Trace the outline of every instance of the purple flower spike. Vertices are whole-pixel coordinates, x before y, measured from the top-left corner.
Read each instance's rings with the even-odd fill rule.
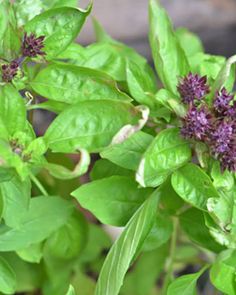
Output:
[[[22,46],[22,50],[23,56],[34,57],[35,57],[38,55],[44,55],[47,54],[40,49],[42,49],[44,48],[44,44],[43,42],[45,38],[45,36],[36,37],[35,34],[32,33],[28,36],[25,32]]]
[[[211,129],[211,116],[207,109],[208,108],[202,107],[198,109],[194,106],[189,109],[189,110],[186,116],[182,119],[183,125],[181,129],[181,133],[183,137],[191,139],[201,140],[201,141],[207,138],[207,136]]]
[[[2,80],[5,82],[11,82],[16,75],[18,70],[19,65],[17,61],[13,61],[9,64],[6,64],[2,65]]]
[[[213,105],[215,110],[218,114],[222,116],[227,115],[228,111],[231,109],[230,104],[234,97],[232,94],[228,93],[225,87],[223,87],[216,95]],[[231,111],[232,113],[232,110]]]
[[[220,159],[221,168],[223,171],[227,169],[228,170],[231,172],[236,172],[236,148],[234,147],[233,147],[226,153],[224,153]]]
[[[209,93],[209,87],[207,84],[207,77],[205,76],[202,77],[197,74],[195,74],[195,75],[190,72],[186,77],[181,78],[177,87],[179,93],[180,93],[183,103],[189,104],[194,102],[195,99],[200,100],[207,94]]]
[[[211,138],[212,150],[215,155],[218,155],[226,152],[230,150],[234,135],[234,126],[233,122],[226,122],[222,121],[217,125],[215,129],[212,133]]]

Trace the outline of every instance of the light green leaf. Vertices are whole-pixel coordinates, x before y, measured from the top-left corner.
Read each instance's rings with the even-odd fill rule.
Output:
[[[35,79],[30,84],[37,93],[49,99],[70,104],[75,104],[79,102],[91,100],[117,100],[130,101],[131,99],[125,94],[119,91],[114,81],[110,77],[103,73],[95,70],[77,66],[64,64],[53,64],[39,72]]]
[[[0,88],[0,115],[7,129],[9,134],[12,136],[15,132],[22,131],[26,128],[26,108],[25,103],[23,99],[13,86],[9,84],[6,85]]]
[[[144,154],[139,166],[136,176],[136,180],[143,186],[148,186],[155,187],[161,184],[172,172],[180,167],[190,160],[191,156],[191,150],[189,144],[180,136],[178,128],[170,128],[160,132],[157,136],[153,141]]]
[[[70,285],[67,293],[65,294],[68,295],[76,295],[74,287],[71,285]]]
[[[1,194],[3,198],[4,206],[3,217],[7,226],[14,228],[19,226],[24,217],[28,210],[31,194],[31,184],[29,179],[22,181],[16,176],[9,181],[1,182],[0,187]]]
[[[61,52],[76,38],[82,27],[84,23],[86,18],[91,10],[91,4],[86,11],[68,7],[51,9],[35,17],[26,24],[24,29],[28,33],[33,33],[37,36],[45,36],[44,46],[45,45],[44,51],[46,52],[46,58],[51,59],[57,56]]]
[[[0,257],[0,291],[4,293],[5,294],[11,294],[15,293],[16,289],[16,275],[13,270],[8,263],[3,257]]]
[[[77,0],[41,0],[41,2],[43,2],[45,8],[47,9],[57,7],[64,7],[62,6],[71,7],[77,7],[79,1]]]
[[[124,277],[135,255],[137,250],[141,247],[146,237],[150,231],[152,226],[155,219],[156,210],[159,197],[158,190],[150,196],[133,216],[120,236],[113,245],[103,265],[97,284],[96,288],[95,295],[116,295],[118,294],[123,283]]]
[[[227,170],[226,170],[223,172],[222,172],[220,167],[220,163],[215,161],[213,164],[211,172],[211,178],[212,176],[214,186],[218,189],[223,189],[228,191],[231,190],[234,184],[234,178],[232,174]]]
[[[23,260],[27,262],[34,263],[40,263],[41,260],[43,256],[43,246],[44,246],[42,242],[34,244],[33,244],[26,248],[22,249],[18,251],[17,250],[17,255]]]
[[[176,35],[182,48],[184,51],[187,57],[190,56],[191,56],[199,52],[203,52],[204,51],[202,42],[201,41],[199,37],[185,28],[178,28],[176,31]]]
[[[85,149],[89,152],[96,152],[109,145],[116,134],[126,125],[131,126],[137,124],[139,118],[138,109],[135,108],[130,104],[124,102],[110,101],[86,101],[69,107],[58,116],[49,127],[45,135],[45,138],[48,143],[50,148],[55,152],[73,152],[79,149]]]
[[[149,12],[150,32],[149,37],[154,61],[156,70],[160,79],[167,90],[168,90],[175,94],[178,92],[176,86],[178,83],[178,77],[186,75],[189,71],[189,67],[187,59],[183,50],[173,30],[172,25],[166,12],[160,5],[156,0],[150,0],[149,5]]]
[[[236,283],[235,281],[236,277],[235,273],[236,269],[235,266],[236,258],[236,254],[235,250],[231,249],[223,252],[217,257],[217,259],[212,266],[210,270],[210,279],[213,285],[219,290],[225,294],[230,295],[232,295],[236,293]]]
[[[41,12],[43,7],[42,2],[43,1],[37,0],[16,0],[14,3],[14,8],[18,27],[20,27],[22,26]]]
[[[66,223],[67,220],[72,212],[72,204],[58,197],[37,197],[31,199],[29,209],[27,213],[25,213],[21,223],[18,227],[13,229],[3,225],[1,225],[0,230],[0,251],[13,251],[22,249],[39,242],[43,240],[49,236],[53,232],[61,226]]]
[[[91,211],[102,223],[119,226],[125,225],[130,218],[146,199],[152,190],[148,189],[139,189],[137,184],[132,178],[123,176],[114,176],[98,180],[83,185],[73,192],[71,193],[79,202],[82,207],[86,209]]]
[[[145,68],[140,66],[133,62],[127,60],[126,72],[129,91],[132,96],[138,103],[146,105],[152,108],[158,107],[157,102],[155,99],[154,95],[157,91],[157,87],[154,74],[153,73],[151,69],[147,64]]]
[[[197,281],[199,278],[201,276],[208,266],[207,266],[203,268],[198,272],[193,274],[184,275],[174,280],[169,286],[167,291],[167,295],[197,295],[197,289],[196,287]]]
[[[107,159],[115,164],[124,168],[136,171],[140,162],[142,155],[145,151],[153,139],[154,138],[150,135],[141,131],[135,133],[126,140],[119,144],[117,144],[109,146],[100,153],[101,157]]]
[[[182,199],[191,204],[195,207],[202,210],[207,211],[207,202],[209,198],[215,197],[215,198],[219,197],[217,190],[215,189],[211,180],[208,175],[195,164],[190,163],[185,166],[181,168],[172,175],[172,185],[174,189]]]

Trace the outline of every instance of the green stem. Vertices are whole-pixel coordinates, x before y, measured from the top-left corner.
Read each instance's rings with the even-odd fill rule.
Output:
[[[30,174],[30,177],[33,182],[44,196],[48,196],[49,195],[45,188],[43,186],[37,178],[32,174]]]
[[[168,264],[167,268],[166,277],[165,275],[162,291],[162,295],[166,295],[167,293],[167,289],[171,279],[172,279],[173,275],[173,267],[174,263],[176,246],[177,238],[178,223],[178,219],[176,218],[174,218],[173,223],[173,231],[170,246],[169,264]]]

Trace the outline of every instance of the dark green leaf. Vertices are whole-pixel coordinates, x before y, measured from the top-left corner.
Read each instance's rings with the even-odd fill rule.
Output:
[[[99,180],[94,181],[90,183],[83,185],[73,192],[72,191],[72,195],[78,200],[82,207],[89,210],[103,223],[112,225],[121,226],[125,225],[130,218],[146,199],[152,190],[148,189],[139,189],[137,183],[129,177],[121,176],[111,176],[113,177],[106,178]]]
[[[91,172],[90,173],[90,177],[92,181],[116,175],[125,176],[129,176],[133,177],[134,175],[134,173],[132,171],[128,170],[116,165],[109,161],[105,159],[101,159],[96,161]]]
[[[217,243],[211,235],[205,223],[204,217],[202,212],[194,208],[191,208],[186,211],[180,215],[180,223],[181,227],[187,235],[188,236],[190,240],[204,248],[217,253],[223,250],[225,248],[224,247]]]

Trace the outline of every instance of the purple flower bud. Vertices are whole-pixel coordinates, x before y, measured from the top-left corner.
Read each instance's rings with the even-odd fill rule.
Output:
[[[35,34],[32,33],[28,36],[25,32],[22,46],[22,50],[23,56],[34,57],[35,57],[38,55],[44,55],[47,54],[40,49],[44,48],[44,44],[43,42],[45,38],[45,36],[36,37]]]
[[[199,110],[194,106],[192,106],[188,111],[187,115],[182,119],[183,127],[182,125],[181,132],[182,136],[186,138],[199,140],[203,140],[207,138],[207,136],[211,129],[211,116],[206,107],[202,106]]]
[[[211,135],[211,147],[214,155],[218,155],[222,153],[224,153],[230,150],[233,139],[235,132],[234,127],[235,127],[233,122],[229,122],[221,121],[222,122],[218,123]]]
[[[5,82],[11,82],[16,75],[18,70],[19,65],[17,61],[13,61],[9,64],[6,64],[2,65],[2,80]]]
[[[181,96],[183,103],[190,104],[188,103],[193,103],[195,99],[200,100],[207,94],[209,93],[209,87],[207,84],[207,77],[205,76],[202,77],[197,74],[194,75],[190,72],[188,75],[180,79],[177,89]]]
[[[233,99],[234,96],[232,94],[228,93],[225,87],[224,87],[220,90],[222,91],[217,92],[215,99],[213,103],[214,108],[217,114],[222,116],[226,115],[230,108],[230,103]]]

